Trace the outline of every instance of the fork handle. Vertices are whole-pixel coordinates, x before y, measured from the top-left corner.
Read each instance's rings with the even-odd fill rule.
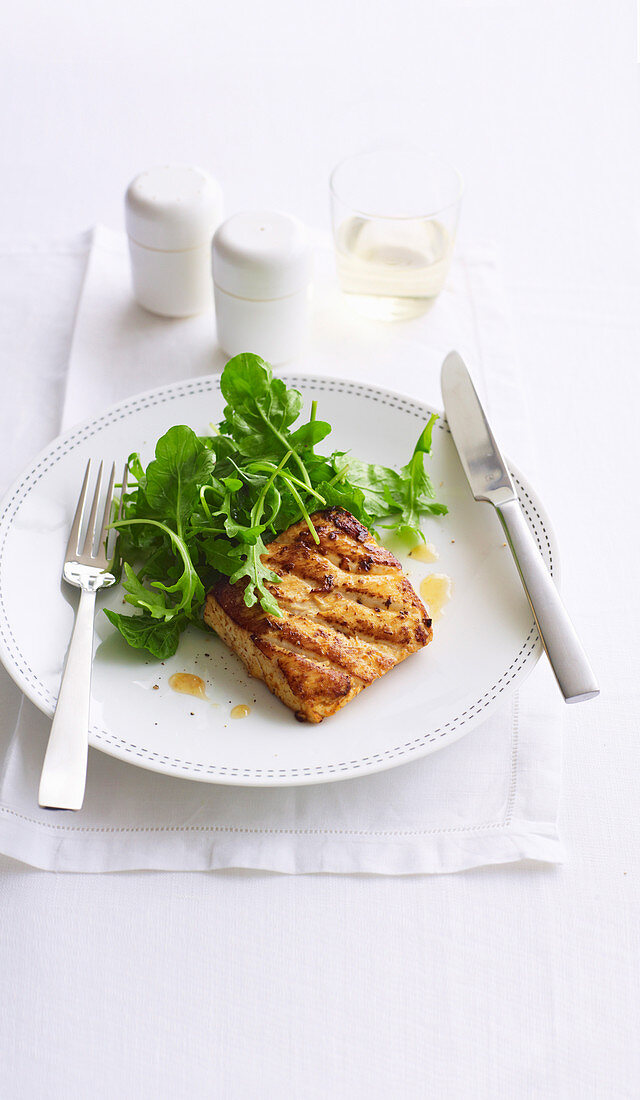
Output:
[[[91,678],[95,604],[95,592],[82,588],[51,730],[43,766],[39,790],[39,804],[44,807],[79,811],[83,803],[86,781]]]

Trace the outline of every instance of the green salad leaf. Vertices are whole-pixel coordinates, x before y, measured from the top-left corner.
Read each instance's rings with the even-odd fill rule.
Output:
[[[435,493],[430,479],[424,467],[424,457],[431,452],[433,427],[437,419],[437,415],[433,413],[417,441],[412,457],[408,464],[400,469],[400,489],[394,496],[394,500],[400,507],[401,518],[396,527],[397,533],[401,536],[412,536],[419,526],[421,516],[428,514],[436,515],[443,514],[447,511],[445,506],[435,501]]]
[[[366,511],[373,520],[388,516],[394,505],[395,497],[401,490],[401,478],[394,470],[380,465],[364,462],[349,455],[335,456],[334,463],[336,470],[344,475],[345,482],[361,491]]]
[[[191,514],[198,499],[201,485],[205,483],[214,466],[214,455],[198,438],[190,427],[179,425],[169,429],[157,442],[154,459],[147,468],[145,493],[147,501],[154,514],[165,522],[169,522],[181,537],[183,527]]]
[[[228,404],[223,413],[230,429],[236,424],[245,423],[251,431],[262,431],[266,437],[280,433],[296,420],[300,413],[303,400],[299,391],[288,389],[281,379],[273,377],[270,366],[257,355],[242,353],[228,362],[221,378],[221,391]],[[237,439],[236,431],[230,430],[228,434]]]
[[[167,622],[150,619],[145,615],[128,615],[117,613],[105,608],[105,614],[109,620],[120,632],[129,645],[135,648],[142,648],[161,661],[173,655],[176,651],[181,633],[186,628],[188,621],[187,616]]]
[[[275,594],[279,578],[261,561],[270,540],[293,523],[304,519],[317,542],[312,512],[334,506],[346,509],[370,529],[387,528],[409,541],[424,538],[420,525],[424,516],[445,514],[446,507],[436,501],[424,460],[430,454],[435,414],[423,428],[407,465],[398,470],[364,461],[342,451],[321,455],[315,449],[332,431],[329,423],[317,419],[314,401],[307,421],[294,427],[302,411],[302,395],[274,376],[270,366],[256,355],[246,353],[229,360],[221,377],[221,390],[226,403],[222,422],[207,435],[198,437],[188,425],[174,425],[157,441],[154,458],[145,469],[137,451],[128,458],[131,483],[124,496],[122,514],[114,526],[120,530],[114,567],[122,577],[125,600],[139,612],[133,615],[105,612],[128,643],[163,659],[175,653],[180,635],[189,623],[201,625],[206,589],[222,576],[243,585],[244,602],[250,607],[259,604],[264,611],[279,618],[281,613]]]

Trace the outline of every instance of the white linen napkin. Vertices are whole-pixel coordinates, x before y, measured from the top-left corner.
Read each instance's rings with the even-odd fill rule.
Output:
[[[384,773],[315,787],[262,789],[203,784],[143,771],[90,749],[86,803],[79,813],[44,811],[37,806],[38,782],[50,721],[19,695],[2,670],[0,681],[0,851],[45,869],[88,872],[139,869],[199,870],[238,867],[287,872],[360,872],[394,874],[456,871],[480,865],[530,859],[556,863],[564,857],[556,826],[561,760],[561,701],[544,660],[529,680],[502,710],[460,741],[428,757]],[[405,392],[439,406],[439,368],[445,354],[455,346],[468,361],[485,399],[499,440],[515,462],[536,480],[525,406],[505,319],[497,267],[490,247],[457,257],[447,286],[429,315],[405,324],[380,325],[353,315],[335,287],[330,249],[321,241],[316,249],[318,262],[309,352],[290,369],[359,378]],[[225,358],[216,346],[213,312],[179,322],[155,317],[138,308],[131,298],[125,242],[122,236],[99,227],[94,232],[74,332],[63,403],[59,384],[47,397],[62,406],[59,427],[68,426],[137,391],[221,369]],[[15,257],[0,254],[0,284],[12,282],[15,309],[0,325],[0,340],[13,340],[33,308],[26,285],[16,308]],[[18,444],[24,449],[24,427],[8,412],[1,452],[8,467]],[[45,350],[35,347],[25,366],[25,386],[36,393]],[[78,280],[83,248],[76,248],[78,265],[65,273],[68,288],[57,299],[68,314],[69,285]]]

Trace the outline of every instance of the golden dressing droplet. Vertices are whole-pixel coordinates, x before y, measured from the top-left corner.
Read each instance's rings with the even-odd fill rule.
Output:
[[[431,563],[439,559],[439,555],[433,544],[428,541],[425,543],[420,543],[413,547],[409,556],[414,559],[427,563]]]
[[[452,581],[447,575],[434,573],[425,578],[420,585],[420,594],[430,613],[431,618],[436,621],[442,617],[444,607],[451,598],[452,590]]]
[[[202,678],[194,674],[184,672],[171,675],[169,679],[169,685],[174,691],[206,700],[205,684]]]
[[[233,707],[231,711],[231,719],[241,719],[247,717],[250,713],[251,708],[247,705],[243,704],[240,704]]]

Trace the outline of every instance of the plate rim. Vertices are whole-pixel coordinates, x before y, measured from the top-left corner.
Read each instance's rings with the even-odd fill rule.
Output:
[[[533,671],[543,649],[534,623],[515,658],[486,693],[449,721],[431,732],[380,753],[342,763],[317,765],[311,768],[257,769],[195,764],[140,748],[108,729],[93,725],[89,728],[89,744],[116,758],[153,771],[204,782],[246,786],[272,787],[320,784],[379,772],[427,755],[461,738],[500,705],[515,688],[506,691],[516,678],[519,684]],[[220,374],[208,374],[144,390],[80,421],[53,439],[14,480],[0,500],[0,578],[6,541],[22,500],[62,457],[118,419],[180,397],[220,391]],[[340,392],[359,393],[367,399],[371,399],[413,412],[417,419],[437,411],[436,429],[451,433],[444,414],[416,397],[367,382],[332,375],[282,372],[277,375],[295,387],[314,386]],[[46,715],[53,716],[56,701],[20,652],[8,618],[0,584],[0,660],[20,690]],[[507,459],[507,464],[517,486],[521,506],[552,577],[558,583],[559,567],[557,540],[545,508],[525,476]],[[9,633],[16,652],[10,650],[5,632]],[[539,536],[538,527],[545,536],[546,553]]]

